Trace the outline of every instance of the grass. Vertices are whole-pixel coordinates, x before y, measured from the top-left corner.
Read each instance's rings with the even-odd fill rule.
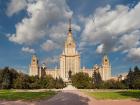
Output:
[[[18,92],[11,90],[0,90],[0,100],[23,100],[30,101],[35,100],[46,99],[51,97],[55,95],[57,93],[53,91],[39,92]]]
[[[125,99],[136,99],[140,100],[140,90],[127,90],[123,91],[108,91],[102,92],[104,91],[98,92],[100,91],[96,92],[97,91],[93,92],[86,92],[89,96],[94,97],[96,99],[100,99],[98,100],[103,99],[110,99],[114,100]]]

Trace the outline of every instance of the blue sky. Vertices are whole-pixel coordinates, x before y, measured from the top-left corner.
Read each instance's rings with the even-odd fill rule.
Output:
[[[28,67],[30,63],[32,54],[36,53],[41,63],[45,62],[49,68],[53,68],[59,65],[59,56],[62,52],[64,43],[67,33],[68,23],[68,19],[72,17],[72,22],[73,36],[75,39],[77,44],[77,48],[81,56],[81,66],[85,66],[87,68],[92,68],[96,64],[101,64],[103,53],[107,53],[110,59],[112,67],[112,74],[115,75],[128,71],[130,67],[134,67],[136,65],[140,65],[140,8],[140,0],[72,0],[10,0],[0,0],[0,68],[7,66],[15,68],[23,71],[27,73],[28,71]]]

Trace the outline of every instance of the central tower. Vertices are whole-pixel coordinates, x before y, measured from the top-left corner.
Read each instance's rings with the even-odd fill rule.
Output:
[[[76,45],[74,40],[73,38],[71,24],[71,20],[69,20],[69,27],[66,40],[65,43],[63,52],[61,56],[60,57],[60,74],[62,78],[66,81],[69,79],[69,73],[71,73],[71,75],[76,73],[79,72],[80,72],[80,56],[76,49]]]

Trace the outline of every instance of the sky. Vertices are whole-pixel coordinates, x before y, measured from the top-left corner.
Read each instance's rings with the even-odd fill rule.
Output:
[[[0,68],[7,66],[20,70],[26,73],[29,72],[28,68],[31,61],[31,56],[35,53],[39,60],[40,65],[45,62],[48,68],[52,68],[59,67],[59,57],[61,54],[64,47],[64,42],[66,38],[68,29],[68,21],[71,17],[72,21],[72,28],[73,36],[75,40],[77,45],[77,49],[80,54],[81,58],[81,67],[92,68],[96,64],[101,65],[103,54],[106,53],[109,57],[112,68],[112,75],[117,75],[123,73],[128,72],[129,68],[132,68],[136,65],[140,66],[140,0],[0,0]]]

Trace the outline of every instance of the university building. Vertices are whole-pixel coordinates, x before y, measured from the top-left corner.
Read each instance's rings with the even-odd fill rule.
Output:
[[[35,55],[32,56],[31,63],[29,66],[29,75],[34,76],[38,75],[40,77],[47,75],[50,75],[55,78],[57,77],[61,77],[64,81],[68,81],[69,80],[69,76],[71,73],[71,75],[75,74],[79,72],[83,72],[89,74],[90,77],[92,77],[93,73],[96,72],[100,73],[102,80],[106,81],[107,80],[111,79],[111,67],[109,59],[107,55],[104,55],[101,62],[100,66],[96,64],[97,65],[94,65],[92,69],[88,69],[84,67],[82,68],[81,69],[80,60],[80,55],[76,49],[76,45],[75,41],[73,37],[71,25],[71,22],[69,22],[69,27],[66,40],[65,41],[64,48],[61,55],[60,54],[59,63],[59,68],[51,69],[47,68],[45,64],[42,64],[42,66],[39,66],[39,62],[37,56]]]

